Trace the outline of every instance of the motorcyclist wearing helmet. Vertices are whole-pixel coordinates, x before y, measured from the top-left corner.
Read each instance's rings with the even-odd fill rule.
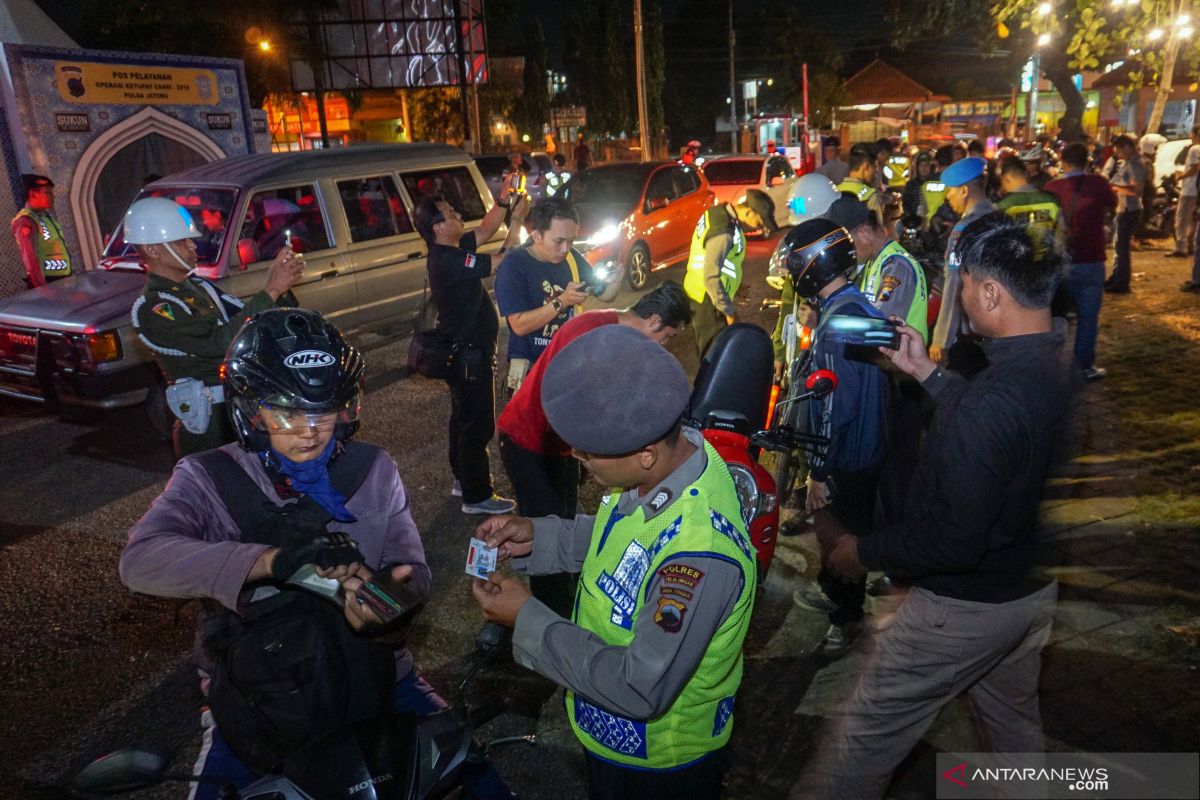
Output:
[[[121,581],[133,591],[158,596],[204,600],[197,662],[210,709],[204,713],[205,744],[196,771],[244,786],[274,761],[350,723],[394,711],[428,714],[446,705],[415,670],[405,643],[412,612],[386,623],[362,601],[364,582],[373,581],[417,609],[429,594],[431,578],[408,496],[393,459],[380,447],[355,441],[364,384],[364,359],[333,325],[309,309],[277,308],[252,316],[232,343],[221,374],[238,442],[179,460],[164,491],[133,528],[120,560]],[[266,666],[262,673],[277,694],[257,693],[236,637],[264,614],[289,615],[307,630],[333,631],[313,645],[314,651],[337,651],[343,658],[313,660],[325,666],[309,677]],[[287,713],[288,725],[264,734],[240,713],[239,692],[255,697],[265,718]],[[307,696],[314,685],[313,697],[341,696],[328,686],[345,690],[345,699],[331,708],[284,706],[272,697]],[[485,770],[473,792],[478,797],[511,797],[493,770]],[[321,577],[328,600],[295,587],[296,580],[318,583]],[[217,784],[199,784],[197,799],[217,798]],[[296,659],[305,643],[288,639],[281,644]]]
[[[831,220],[822,218],[804,222],[789,232],[787,266],[795,291],[817,308],[819,316],[807,370],[831,369],[838,377],[838,389],[821,400],[809,402],[800,420],[808,432],[829,438],[828,447],[810,457],[805,511],[813,515],[822,549],[822,562],[826,556],[824,543],[834,531],[848,529],[862,536],[870,533],[873,523],[878,475],[886,451],[885,410],[887,383],[877,349],[861,345],[849,330],[861,327],[863,319],[885,319],[848,277],[856,267],[855,247],[849,232]],[[816,585],[799,588],[793,596],[799,606],[829,615],[830,626],[824,641],[824,652],[829,655],[843,654],[861,630],[866,581],[844,582],[822,566]]]
[[[786,259],[788,252],[787,241],[785,236],[779,242],[770,260],[767,282],[774,289],[780,292],[780,309],[772,337],[774,353],[775,381],[781,382],[788,359],[787,331],[793,325],[812,327],[815,322],[811,309],[802,299],[799,303],[786,268]],[[789,224],[794,226],[825,214],[834,201],[842,196],[830,179],[821,173],[808,173],[798,179],[788,195]],[[787,322],[789,317],[793,318],[792,323]]]
[[[218,369],[231,342],[247,317],[276,305],[297,305],[290,290],[303,277],[304,257],[287,247],[282,248],[270,265],[263,290],[246,301],[222,292],[218,286],[194,272],[197,262],[196,240],[202,237],[189,211],[165,197],[147,197],[134,202],[126,214],[123,229],[124,241],[134,246],[148,273],[145,288],[131,308],[132,324],[140,339],[153,353],[167,384],[167,402],[175,416],[173,439],[176,458],[234,441],[218,378]]]

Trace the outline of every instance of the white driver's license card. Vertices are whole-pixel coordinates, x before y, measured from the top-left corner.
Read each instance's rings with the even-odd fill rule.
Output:
[[[490,574],[496,571],[497,557],[497,549],[488,547],[485,542],[476,538],[471,538],[467,558],[465,570],[467,574],[478,578],[487,579]]]

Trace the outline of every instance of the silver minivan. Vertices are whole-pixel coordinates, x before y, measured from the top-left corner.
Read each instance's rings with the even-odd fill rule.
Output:
[[[473,160],[460,149],[438,144],[404,144],[234,157],[191,168],[146,185],[138,197],[166,196],[190,211],[200,232],[197,272],[218,282],[225,291],[246,298],[261,290],[269,263],[286,243],[305,255],[306,272],[295,292],[302,305],[321,312],[354,339],[374,332],[411,332],[426,299],[425,244],[413,227],[411,211],[421,196],[441,192],[461,211],[468,230],[475,229],[494,201]],[[153,422],[165,424],[161,376],[148,351],[132,331],[129,310],[144,286],[145,274],[118,227],[108,241],[98,268],[0,301],[0,394],[53,405],[64,419],[94,419],[101,411],[145,402]],[[507,231],[502,229],[481,251],[497,250]]]

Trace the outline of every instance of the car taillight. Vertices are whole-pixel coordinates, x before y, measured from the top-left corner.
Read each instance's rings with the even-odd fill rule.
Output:
[[[96,363],[104,363],[117,360],[121,357],[121,350],[119,337],[116,331],[108,331],[103,333],[93,334],[88,334],[86,338],[88,352],[92,361]]]

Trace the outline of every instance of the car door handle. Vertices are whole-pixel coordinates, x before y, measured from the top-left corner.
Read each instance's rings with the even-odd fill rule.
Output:
[[[421,251],[415,251],[410,253],[406,254],[406,259],[413,259],[421,257],[422,253]]]
[[[335,277],[340,274],[340,270],[335,268],[324,272],[320,273],[319,278],[323,280],[324,279],[331,278]]]

